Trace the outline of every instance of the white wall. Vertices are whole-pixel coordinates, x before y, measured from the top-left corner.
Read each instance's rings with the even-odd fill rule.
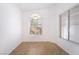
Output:
[[[5,4],[0,4],[0,54],[8,54],[18,45],[19,45],[20,42],[21,44],[21,13],[19,9],[13,4],[9,4],[3,3]]]
[[[56,37],[56,22],[54,21],[55,19],[54,20],[55,16],[53,16],[57,13],[54,12],[54,8],[55,6],[52,8],[46,8],[37,10],[25,11],[24,12],[22,17],[23,17],[22,21],[23,19],[23,32],[24,30],[23,35],[24,39],[23,37],[24,41],[28,41],[26,42],[30,41],[32,42],[35,41],[48,41],[53,40],[53,42],[55,38],[56,39],[55,35]],[[34,13],[36,13],[40,15],[41,16],[42,24],[42,28],[43,30],[42,35],[30,35],[29,33],[30,27],[31,15]]]
[[[71,8],[76,5],[78,4],[72,4],[74,3],[69,4],[67,3],[65,4],[57,4],[57,6],[56,11],[57,9],[56,13],[57,13],[56,17],[57,23],[56,21],[57,27],[57,39],[55,40],[55,44],[56,43],[70,54],[79,54],[79,45],[73,43],[59,38],[59,15],[65,11]]]

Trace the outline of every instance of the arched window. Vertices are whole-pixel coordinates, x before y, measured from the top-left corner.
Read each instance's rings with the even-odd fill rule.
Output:
[[[37,34],[35,35],[39,34],[42,34],[42,23],[39,15],[35,14],[32,15],[32,16],[30,28],[30,34]]]

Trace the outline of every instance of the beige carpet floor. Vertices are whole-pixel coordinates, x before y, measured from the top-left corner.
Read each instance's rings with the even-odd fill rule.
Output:
[[[68,55],[68,53],[59,47],[57,44],[49,42],[23,42],[11,52],[10,55]]]

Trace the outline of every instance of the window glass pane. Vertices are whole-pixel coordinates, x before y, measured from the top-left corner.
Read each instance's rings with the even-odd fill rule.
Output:
[[[61,20],[61,27],[60,28],[62,29],[60,30],[61,34],[60,33],[61,37],[68,40],[68,12],[66,12],[62,14],[61,17],[60,22]]]

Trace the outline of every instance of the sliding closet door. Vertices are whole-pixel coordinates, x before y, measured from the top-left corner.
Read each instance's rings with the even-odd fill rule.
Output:
[[[68,40],[68,11],[60,15],[60,37],[64,39]]]
[[[79,5],[75,7],[70,10],[70,40],[74,42],[79,43]]]

